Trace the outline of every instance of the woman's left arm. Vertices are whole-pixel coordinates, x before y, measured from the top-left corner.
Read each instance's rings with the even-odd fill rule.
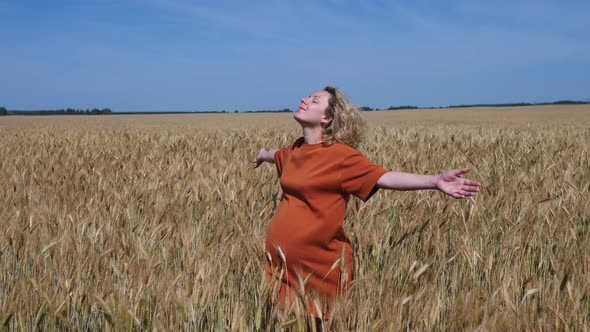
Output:
[[[397,190],[416,190],[433,189],[438,190],[455,198],[464,198],[469,196],[473,196],[480,191],[481,184],[479,182],[462,178],[462,175],[469,172],[469,168],[464,168],[460,169],[454,169],[439,175],[424,175],[390,171],[384,175],[377,181],[377,187],[384,189]]]

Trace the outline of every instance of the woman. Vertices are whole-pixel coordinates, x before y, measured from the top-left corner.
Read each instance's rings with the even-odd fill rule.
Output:
[[[461,178],[469,169],[455,169],[436,176],[413,174],[389,171],[371,162],[355,149],[361,141],[364,127],[364,121],[358,109],[335,87],[326,88],[302,99],[300,106],[294,114],[295,119],[303,128],[303,136],[290,145],[279,150],[260,150],[253,164],[254,169],[264,162],[275,163],[280,180],[283,195],[269,226],[266,242],[268,275],[278,281],[275,295],[281,305],[287,308],[299,298],[306,297],[303,301],[309,314],[320,318],[328,316],[333,302],[337,296],[347,289],[353,277],[353,264],[351,243],[342,228],[347,202],[351,193],[366,202],[380,188],[394,190],[410,190],[435,189],[457,198],[472,196],[479,192],[480,183]]]

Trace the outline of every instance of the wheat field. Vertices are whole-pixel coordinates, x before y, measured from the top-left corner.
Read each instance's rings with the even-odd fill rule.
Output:
[[[304,330],[304,318],[271,306],[268,287],[264,279],[264,238],[280,193],[274,165],[266,164],[255,170],[250,165],[260,147],[283,147],[300,136],[299,127],[290,114],[233,114],[0,117],[0,325],[8,330],[148,330],[249,331]],[[434,191],[406,192],[380,191],[364,205],[356,197],[349,202],[345,227],[355,249],[355,279],[349,297],[339,302],[328,325],[335,331],[458,330],[590,330],[590,105],[504,108],[486,108],[367,112],[370,130],[360,150],[373,161],[391,170],[431,174],[462,166],[473,168],[469,178],[482,182],[482,192],[473,199],[457,200]]]

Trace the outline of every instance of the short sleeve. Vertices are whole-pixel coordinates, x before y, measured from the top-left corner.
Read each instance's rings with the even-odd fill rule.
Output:
[[[355,150],[355,151],[345,157],[343,161],[343,166],[341,174],[341,186],[343,193],[352,194],[358,197],[365,202],[379,189],[376,187],[377,181],[389,171],[380,166],[375,164],[369,160],[361,153]]]
[[[274,162],[277,170],[278,176],[280,179],[282,173],[283,167],[286,160],[287,155],[288,151],[290,151],[291,146],[286,146],[288,147],[283,147],[283,148],[276,151],[274,155]]]

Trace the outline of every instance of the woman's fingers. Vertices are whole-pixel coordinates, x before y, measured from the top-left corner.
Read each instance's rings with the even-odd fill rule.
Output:
[[[453,175],[457,176],[458,177],[462,177],[460,176],[467,173],[471,170],[468,168],[459,168],[461,169],[457,169],[453,170]]]
[[[479,189],[474,187],[468,188],[470,187],[461,187],[449,193],[452,197],[457,198],[463,198],[472,196],[476,195],[479,191]]]
[[[456,192],[450,195],[455,198],[460,199],[467,197],[473,196],[476,194],[473,192],[469,192],[462,190],[460,190]]]
[[[465,179],[464,182],[465,185],[472,186],[479,186],[482,184],[476,181]]]
[[[462,190],[469,192],[478,192],[480,191],[479,186],[472,186],[466,185],[468,186],[463,186]]]

